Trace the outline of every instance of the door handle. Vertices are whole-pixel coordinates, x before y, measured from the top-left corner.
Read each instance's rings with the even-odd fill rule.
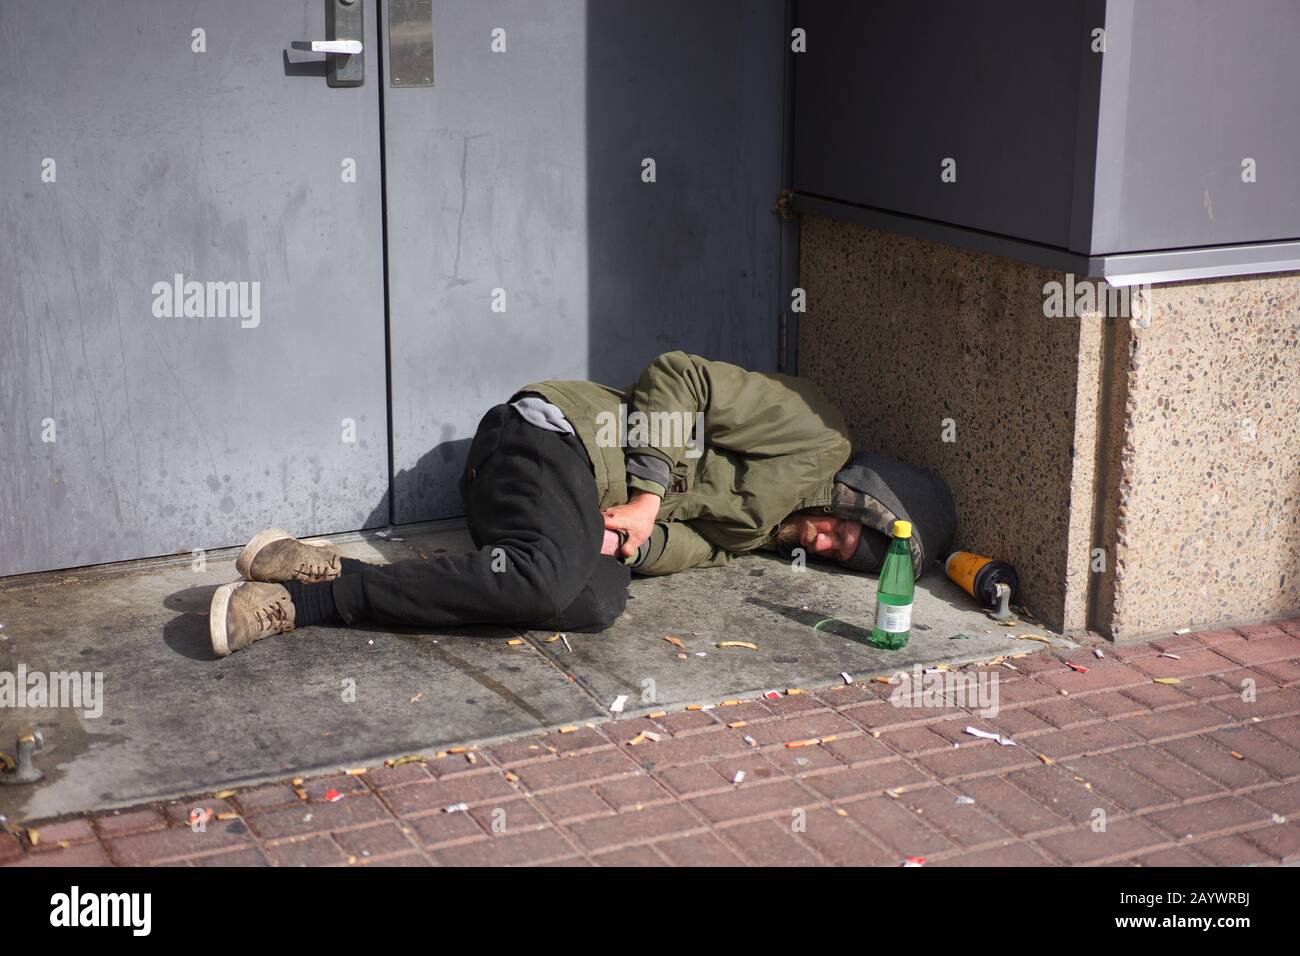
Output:
[[[356,55],[363,52],[363,43],[358,40],[312,40],[309,48],[313,52],[320,52],[336,54]]]
[[[332,0],[327,9],[326,31],[332,39],[292,42],[291,48],[326,54],[326,70],[327,82],[330,87],[356,87],[364,83],[363,4],[360,0]]]

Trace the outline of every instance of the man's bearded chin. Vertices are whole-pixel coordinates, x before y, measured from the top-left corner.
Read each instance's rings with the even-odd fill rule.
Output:
[[[802,522],[796,518],[789,518],[779,525],[775,541],[778,552],[786,557],[790,557],[795,548],[803,547],[801,535],[803,528]]]

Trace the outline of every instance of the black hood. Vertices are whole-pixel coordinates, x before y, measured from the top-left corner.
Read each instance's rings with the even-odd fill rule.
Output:
[[[911,542],[914,571],[918,577],[927,570],[930,564],[948,554],[955,531],[956,517],[953,496],[947,484],[933,472],[881,455],[859,451],[835,476],[833,510],[838,515],[863,523],[861,539],[854,555],[842,564],[855,570],[879,572],[890,542],[892,522],[899,519],[910,521],[913,527]]]

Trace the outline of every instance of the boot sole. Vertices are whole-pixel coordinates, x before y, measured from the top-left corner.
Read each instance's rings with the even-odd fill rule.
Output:
[[[228,644],[227,623],[228,606],[232,593],[244,582],[235,582],[222,586],[214,593],[210,607],[209,617],[212,648],[215,654],[219,657],[229,656],[231,652]]]
[[[256,534],[241,551],[236,561],[236,570],[244,580],[255,580],[251,575],[251,566],[258,553],[266,546],[278,540],[292,537],[286,530],[278,528],[270,528]]]

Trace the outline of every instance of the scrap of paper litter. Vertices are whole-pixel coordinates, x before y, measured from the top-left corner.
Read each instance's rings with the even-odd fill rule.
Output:
[[[980,730],[968,725],[965,729],[966,733],[980,738],[994,740],[1003,745],[1014,745],[1014,741],[999,734]]]

